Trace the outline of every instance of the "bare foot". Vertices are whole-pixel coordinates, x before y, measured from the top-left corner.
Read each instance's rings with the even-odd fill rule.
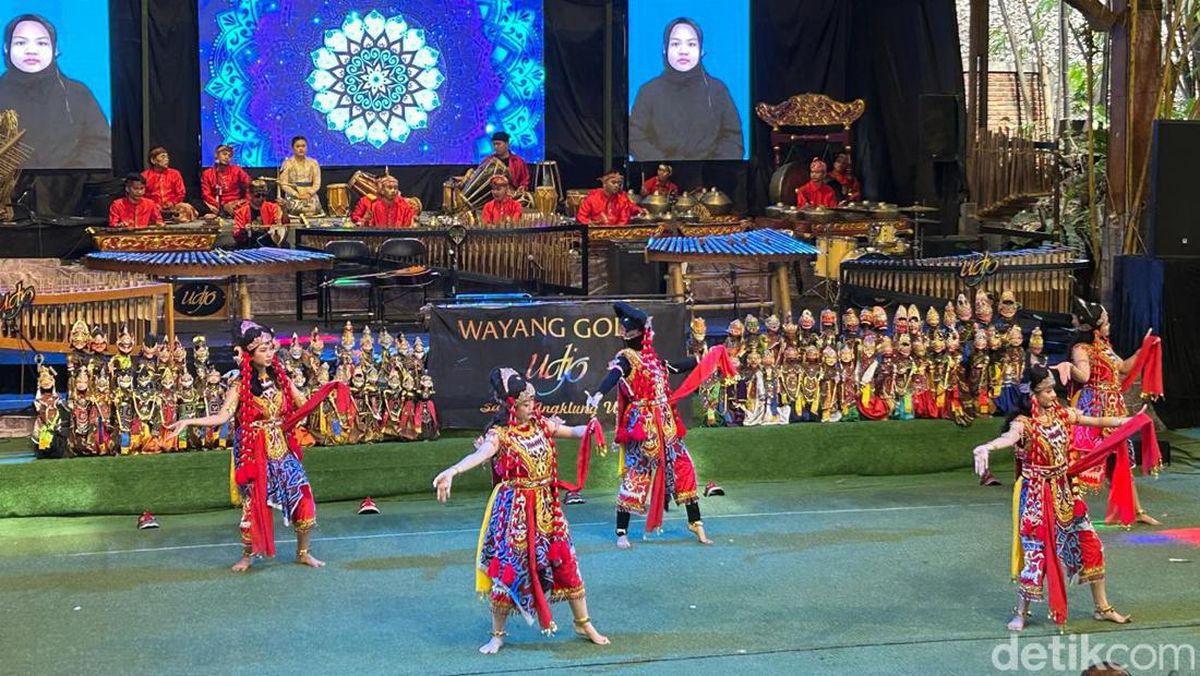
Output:
[[[1127,624],[1131,622],[1130,616],[1120,614],[1110,605],[1106,610],[1096,609],[1093,616],[1098,621],[1105,621],[1117,624]]]
[[[623,550],[631,548],[631,543],[627,535],[621,535],[617,537],[616,545],[618,549],[622,549]]]
[[[504,643],[503,639],[499,637],[492,637],[489,641],[479,648],[479,652],[483,654],[495,654],[500,650]]]
[[[324,567],[326,563],[307,553],[302,556],[297,558],[296,563],[308,566],[314,568]]]
[[[1017,613],[1007,624],[1007,630],[1017,632],[1021,631],[1025,628],[1026,618],[1024,615]]]
[[[713,541],[707,537],[702,523],[696,522],[688,526],[689,530],[695,534],[699,543],[707,545],[713,544]]]
[[[1136,517],[1136,522],[1154,526],[1158,526],[1162,525],[1160,521],[1151,516],[1146,511],[1139,511]]]
[[[249,557],[243,557],[230,568],[234,572],[243,572],[249,569],[252,564],[252,559]]]
[[[590,621],[581,627],[576,624],[575,633],[580,636],[587,639],[597,645],[606,645],[610,644],[610,640],[605,636],[599,633]]]

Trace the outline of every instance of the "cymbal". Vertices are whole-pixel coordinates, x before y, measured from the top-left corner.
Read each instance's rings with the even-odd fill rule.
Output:
[[[913,223],[930,224],[934,224],[942,222],[936,219],[916,217],[914,218],[909,218],[908,220]]]
[[[902,212],[925,213],[939,212],[938,208],[922,205],[913,205],[906,207],[900,207],[898,210]]]

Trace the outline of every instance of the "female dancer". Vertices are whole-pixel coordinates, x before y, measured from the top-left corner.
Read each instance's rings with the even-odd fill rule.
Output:
[[[1133,356],[1123,360],[1114,351],[1109,338],[1111,325],[1107,311],[1100,304],[1078,301],[1077,318],[1080,333],[1071,353],[1071,359],[1058,364],[1060,378],[1065,382],[1070,381],[1071,402],[1074,407],[1087,416],[1125,416],[1128,412],[1122,395],[1138,376],[1144,375],[1143,394],[1147,396],[1162,395],[1160,339],[1147,332],[1143,344]],[[1109,434],[1109,430],[1077,427],[1072,442],[1073,454],[1093,448]],[[1101,466],[1080,475],[1077,480],[1084,491],[1098,492],[1106,476],[1117,470],[1110,461],[1109,467]],[[1154,526],[1162,524],[1143,510],[1134,484],[1132,496],[1138,522]],[[1113,525],[1118,519],[1110,506],[1104,522]],[[1157,372],[1150,370],[1156,362]],[[1129,450],[1132,459],[1132,446]]]
[[[1067,605],[1063,574],[1077,578],[1077,583],[1090,583],[1095,604],[1094,619],[1122,624],[1131,621],[1112,607],[1106,595],[1103,548],[1087,515],[1087,507],[1071,479],[1074,474],[1102,461],[1119,444],[1110,442],[1076,464],[1067,463],[1073,428],[1123,428],[1111,438],[1122,441],[1139,429],[1152,440],[1153,434],[1142,429],[1149,419],[1140,413],[1131,426],[1129,417],[1089,417],[1059,403],[1050,372],[1041,366],[1031,366],[1022,377],[1024,398],[1006,420],[1001,437],[974,449],[976,473],[982,476],[988,469],[989,451],[1015,446],[1020,478],[1016,485],[1012,574],[1021,586],[1014,616],[1007,625],[1010,630],[1019,631],[1025,627],[1031,602],[1043,598],[1043,579],[1049,591],[1050,618],[1060,626],[1066,621]]]
[[[695,468],[683,440],[687,432],[673,402],[712,376],[718,365],[727,376],[736,372],[723,346],[712,347],[702,361],[697,355],[669,362],[658,357],[653,348],[653,334],[650,317],[637,308],[622,301],[614,304],[625,346],[611,361],[608,374],[588,400],[588,407],[595,409],[605,394],[619,385],[616,441],[622,446],[621,481],[617,499],[616,544],[619,549],[629,549],[628,529],[632,513],[647,514],[646,533],[661,530],[667,496],[686,509],[689,530],[701,544],[714,544],[705,531],[700,511]],[[673,396],[670,390],[667,372],[693,372]]]
[[[585,482],[592,437],[603,443],[599,424],[594,418],[585,426],[569,427],[556,420],[543,417],[534,399],[534,388],[512,369],[498,368],[491,371],[490,382],[500,406],[497,416],[476,444],[476,450],[438,475],[433,482],[439,501],[447,502],[455,476],[491,460],[496,483],[482,524],[476,563],[476,591],[490,594],[492,613],[491,639],[478,649],[485,654],[496,654],[504,644],[506,617],[516,610],[531,624],[535,618],[547,636],[557,630],[548,603],[567,600],[574,616],[575,633],[601,646],[610,642],[594,628],[588,615],[584,586],[578,570],[576,556],[558,491],[579,489],[558,479],[555,438],[582,438],[579,463],[579,486]]]
[[[337,389],[341,407],[345,408],[348,397],[344,383],[329,383],[317,390],[307,402],[290,380],[276,354],[276,347],[271,331],[251,321],[242,321],[235,333],[235,355],[240,365],[240,380],[230,385],[222,408],[212,415],[178,421],[169,428],[176,435],[191,426],[220,427],[236,415],[237,421],[234,452],[235,478],[239,486],[243,510],[240,523],[243,547],[242,558],[231,567],[236,573],[248,570],[255,556],[275,556],[271,507],[282,510],[285,524],[294,523],[297,540],[296,563],[316,568],[326,565],[309,552],[311,532],[316,523],[312,491],[301,462],[302,452],[293,430],[325,396]]]

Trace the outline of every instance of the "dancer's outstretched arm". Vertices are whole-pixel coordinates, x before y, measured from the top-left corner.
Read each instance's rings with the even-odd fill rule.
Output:
[[[433,481],[433,485],[437,492],[438,500],[444,503],[449,499],[453,478],[459,474],[482,464],[494,456],[497,451],[496,445],[485,436],[474,452],[466,456],[449,468],[440,473]]]

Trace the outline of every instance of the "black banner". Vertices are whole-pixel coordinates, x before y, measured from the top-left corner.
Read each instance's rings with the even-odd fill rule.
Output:
[[[224,285],[205,281],[177,284],[174,289],[174,303],[176,312],[186,317],[209,317],[224,311],[227,303],[227,293]]]
[[[429,370],[436,387],[435,403],[443,426],[459,428],[483,428],[496,410],[487,378],[494,367],[511,367],[534,384],[547,415],[558,415],[572,424],[581,424],[589,417],[585,391],[594,392],[607,373],[610,361],[623,344],[611,301],[575,301],[567,302],[541,302],[522,305],[435,305],[431,318]],[[654,343],[660,358],[679,358],[684,354],[686,322],[684,304],[661,301],[647,301],[634,304],[653,317]],[[612,415],[616,399],[614,390],[601,405],[601,415]]]

